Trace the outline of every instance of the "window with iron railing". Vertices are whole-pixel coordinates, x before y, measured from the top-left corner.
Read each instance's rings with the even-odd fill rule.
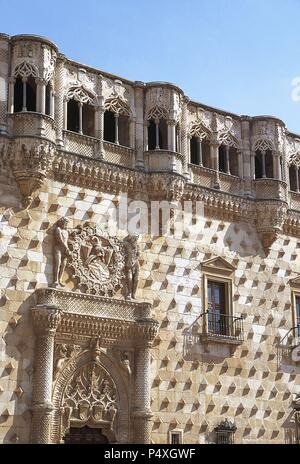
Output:
[[[207,300],[208,308],[207,315],[208,333],[215,336],[235,338],[242,341],[243,339],[243,318],[235,316],[229,313],[228,300],[227,296],[228,292],[228,283],[223,282],[208,280],[207,287]]]
[[[234,423],[231,422],[226,419],[222,422],[214,429],[216,437],[216,444],[234,444],[234,435],[237,429]]]

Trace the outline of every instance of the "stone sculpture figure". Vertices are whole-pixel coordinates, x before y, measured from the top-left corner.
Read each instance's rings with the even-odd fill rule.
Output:
[[[53,286],[56,287],[60,286],[64,286],[61,281],[62,275],[65,269],[70,252],[69,250],[68,243],[69,236],[67,228],[69,221],[67,218],[61,218],[57,223],[54,233],[54,281]]]
[[[138,283],[140,265],[139,264],[139,257],[140,255],[137,240],[138,242],[138,236],[133,235],[129,235],[124,239],[125,259],[125,299],[135,299]]]

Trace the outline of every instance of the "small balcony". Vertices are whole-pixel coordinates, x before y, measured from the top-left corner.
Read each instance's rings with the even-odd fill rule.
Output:
[[[215,342],[233,344],[237,345],[242,343],[244,339],[243,317],[234,315],[221,314],[217,312],[207,311],[203,315],[202,331],[201,340],[204,342]]]
[[[104,157],[105,161],[115,164],[130,168],[134,168],[135,164],[135,152],[132,148],[105,141],[103,145],[104,145],[104,150],[105,154]]]
[[[55,121],[49,116],[41,113],[35,112],[26,111],[13,113],[8,114],[8,119],[9,131],[10,135],[17,137],[33,136],[46,138],[55,143],[56,135],[56,130]]]
[[[253,181],[253,189],[256,199],[281,200],[286,201],[287,197],[287,186],[286,182],[277,179],[267,178],[261,178]]]
[[[99,150],[99,140],[94,137],[89,136],[80,134],[79,133],[65,130],[63,132],[65,150],[71,153],[75,153],[76,154],[85,156],[90,158],[97,157]]]
[[[224,192],[233,194],[238,195],[243,193],[243,181],[239,177],[228,174],[221,172],[202,166],[191,164],[189,165],[191,176],[191,182],[198,185],[209,188],[215,188],[216,182],[219,177],[219,181],[220,190]]]
[[[292,191],[289,192],[290,196],[290,208],[294,210],[300,211],[300,192]]]
[[[163,171],[174,172],[182,175],[183,167],[183,157],[181,153],[174,152],[167,150],[158,149],[156,150],[150,150],[145,152],[145,163],[147,171]]]

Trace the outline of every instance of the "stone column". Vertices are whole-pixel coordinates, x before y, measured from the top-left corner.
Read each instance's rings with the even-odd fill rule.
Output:
[[[50,117],[54,118],[55,107],[54,104],[55,96],[55,92],[54,92],[52,84],[49,85],[51,86],[50,89]]]
[[[238,175],[242,180],[244,176],[243,165],[243,151],[241,150],[237,150],[238,168]]]
[[[176,121],[172,120],[169,120],[168,123],[168,150],[175,152],[176,150]]]
[[[226,173],[230,175],[230,148],[227,144],[225,147],[226,161]]]
[[[144,161],[144,139],[146,142],[146,137],[144,138],[144,125],[143,112],[144,90],[144,83],[137,81],[134,86],[135,88],[135,108],[136,112],[135,131],[135,138],[136,160],[136,168],[142,170],[145,168]],[[147,131],[147,126],[146,128],[145,134]]]
[[[250,143],[250,118],[246,116],[242,118],[241,124],[242,146],[243,147],[242,152],[242,167],[241,171],[243,172],[244,182],[244,192],[245,196],[252,197],[252,182],[255,176],[255,167],[254,163],[253,154],[251,154]]]
[[[273,154],[273,163],[274,177],[279,180],[282,180],[281,171],[281,156],[279,152]]]
[[[23,96],[22,111],[27,111],[27,77],[23,77],[22,79],[23,87]]]
[[[9,83],[8,98],[8,112],[10,113],[14,113],[14,87],[16,79],[13,77],[9,79]]]
[[[266,178],[266,152],[265,150],[261,150],[262,169],[262,178]]]
[[[115,119],[115,144],[119,144],[119,116],[116,112],[114,115]]]
[[[31,311],[36,337],[34,366],[32,404],[32,415],[31,442],[46,444],[51,442],[51,434],[52,412],[53,408],[52,403],[53,353],[54,355],[54,341],[56,330],[60,321],[61,315],[60,311],[57,307],[35,306]]]
[[[212,186],[216,189],[220,189],[219,169],[219,143],[217,142],[212,142],[210,146],[210,150],[212,167],[215,171],[214,185]]]
[[[296,184],[296,192],[300,193],[299,192],[299,168],[295,166],[295,170]]]
[[[67,121],[68,113],[67,115],[68,111],[68,102],[66,98],[64,98],[63,103],[63,129],[66,130],[67,130]]]
[[[95,136],[98,140],[98,150],[97,157],[103,159],[104,155],[104,149],[103,145],[104,135],[104,114],[105,110],[104,106],[100,105],[95,108]]]
[[[183,158],[183,173],[188,179],[190,175],[189,173],[190,155],[190,140],[188,132],[188,104],[189,100],[186,96],[183,100],[182,106],[181,127],[181,151]]]
[[[156,144],[155,149],[160,149],[159,132],[159,123],[160,123],[159,119],[155,119],[155,128]]]
[[[0,134],[7,134],[7,123],[6,114],[10,109],[8,111],[8,90],[7,88],[9,80],[9,36],[6,34],[0,33]]]
[[[152,415],[150,407],[150,345],[149,343],[145,343],[136,346],[135,360],[134,394],[134,409],[132,413],[133,433],[133,442],[139,444],[145,444],[150,443],[151,437],[151,419]]]
[[[46,108],[46,83],[44,79],[40,78],[36,78],[35,82],[36,82],[37,87],[36,98],[36,111],[45,114]]]
[[[202,142],[200,137],[197,137],[196,142],[197,140],[197,161],[199,166],[203,166],[203,162],[202,147]]]
[[[129,121],[129,147],[133,149],[135,149],[135,132],[136,122],[134,117],[131,117]]]
[[[148,133],[149,121],[145,121],[144,126],[144,151],[148,151],[149,147],[148,146]]]
[[[78,102],[79,114],[79,128],[78,132],[81,136],[83,133],[83,104],[82,102]]]
[[[40,112],[44,114],[46,113],[46,82],[43,78],[40,82]]]
[[[60,55],[57,60],[55,75],[55,91],[56,95],[55,108],[55,118],[57,130],[56,131],[56,136],[57,144],[61,146],[64,144],[63,138],[64,120],[65,116],[64,115],[64,76],[65,72],[64,69],[65,59],[64,55]]]

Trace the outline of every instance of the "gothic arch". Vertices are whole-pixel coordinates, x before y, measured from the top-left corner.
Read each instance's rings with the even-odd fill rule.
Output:
[[[97,428],[101,428],[103,433],[110,442],[125,442],[129,440],[129,400],[128,389],[118,369],[114,360],[101,351],[97,351],[97,357],[93,351],[85,351],[71,358],[63,367],[54,384],[52,399],[54,409],[52,419],[52,443],[60,443],[70,426],[82,427],[86,425]],[[87,374],[91,376],[93,388],[90,396],[82,397],[76,407],[72,411],[72,401],[76,403],[77,394],[73,393],[78,391],[78,385],[82,386],[81,378],[87,380]],[[111,393],[106,394],[106,386]],[[77,418],[72,412],[77,411]]]

